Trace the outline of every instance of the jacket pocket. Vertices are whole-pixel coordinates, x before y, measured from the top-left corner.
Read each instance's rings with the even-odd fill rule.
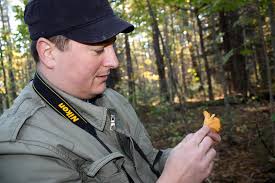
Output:
[[[88,163],[83,170],[87,175],[89,177],[94,178],[100,182],[105,183],[127,183],[129,182],[126,174],[122,169],[122,168],[124,161],[124,157],[121,153],[117,152],[115,152],[97,160],[92,163]]]

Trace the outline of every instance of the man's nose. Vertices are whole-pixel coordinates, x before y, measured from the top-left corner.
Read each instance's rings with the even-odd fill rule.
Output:
[[[109,46],[105,47],[105,53],[104,66],[112,68],[112,69],[117,68],[119,64],[115,51],[113,47],[113,45],[107,45]]]

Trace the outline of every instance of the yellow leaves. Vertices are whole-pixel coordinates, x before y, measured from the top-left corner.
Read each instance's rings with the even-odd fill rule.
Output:
[[[148,71],[144,71],[143,74],[144,78],[145,78],[152,81],[157,81],[159,79],[158,75],[151,73],[153,72]]]
[[[4,94],[5,93],[4,82],[2,80],[0,80],[0,94]],[[1,79],[1,78],[0,78]]]
[[[220,119],[216,117],[215,118],[215,114],[209,115],[211,114],[206,111],[203,112],[204,118],[204,125],[206,125],[211,128],[214,132],[218,133],[220,131],[221,127]]]
[[[143,62],[147,65],[151,65],[152,64],[152,60],[148,59],[147,59]]]

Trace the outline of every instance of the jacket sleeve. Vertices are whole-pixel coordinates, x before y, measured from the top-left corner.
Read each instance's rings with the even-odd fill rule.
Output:
[[[0,155],[0,178],[1,182],[6,183],[14,183],[18,182],[27,183],[35,183],[39,182],[44,183],[59,182],[78,183],[82,182],[81,178],[78,172],[70,167],[62,160],[53,157],[34,155],[15,154],[13,155]]]
[[[138,137],[138,142],[140,146],[144,149],[146,154],[147,154],[148,159],[151,160],[151,164],[153,165],[155,169],[161,173],[162,173],[165,164],[170,152],[172,148],[162,149],[155,149],[152,144],[148,133],[141,122],[137,124],[135,136]]]

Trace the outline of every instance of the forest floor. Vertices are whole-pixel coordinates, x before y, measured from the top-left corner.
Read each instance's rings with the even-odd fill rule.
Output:
[[[230,122],[223,119],[225,112],[225,106],[198,106],[195,108],[187,109],[184,116],[180,111],[173,110],[171,107],[153,107],[144,106],[137,111],[139,111],[139,115],[146,127],[155,147],[162,148],[172,147],[176,144],[188,133],[195,131],[201,127],[203,119],[203,110],[207,110],[211,113],[215,113],[219,117],[221,117],[223,128],[221,133],[222,141],[216,148],[217,152],[217,156],[212,174],[206,182],[219,183],[268,183],[275,182],[275,161],[264,145],[265,142],[268,147],[271,143],[272,137],[268,106],[266,102],[252,102],[245,104],[240,104],[231,106],[231,118],[233,126],[230,128]]]

